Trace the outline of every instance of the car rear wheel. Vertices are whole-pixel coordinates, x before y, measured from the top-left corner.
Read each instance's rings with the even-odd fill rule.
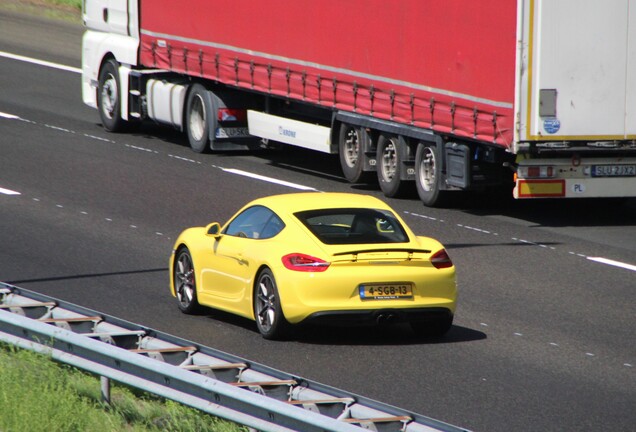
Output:
[[[198,312],[202,309],[197,299],[195,273],[192,259],[188,248],[183,248],[178,251],[174,265],[174,275],[173,273],[174,286],[179,308],[184,313],[189,314],[193,314]]]
[[[267,269],[263,269],[259,274],[256,281],[255,292],[253,299],[254,314],[258,330],[265,339],[274,340],[283,338],[287,332],[289,325],[285,318],[281,307],[280,300],[275,280],[271,270]]]
[[[410,325],[417,337],[434,338],[439,338],[445,335],[449,331],[452,326],[453,316],[451,315],[442,318],[438,318],[434,320],[418,321],[410,322]]]

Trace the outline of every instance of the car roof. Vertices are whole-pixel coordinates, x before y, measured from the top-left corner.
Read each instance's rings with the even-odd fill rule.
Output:
[[[327,192],[300,192],[264,197],[253,201],[248,205],[263,205],[278,213],[295,213],[301,211],[328,208],[364,208],[391,209],[388,205],[379,199],[375,197],[368,195],[349,193]]]

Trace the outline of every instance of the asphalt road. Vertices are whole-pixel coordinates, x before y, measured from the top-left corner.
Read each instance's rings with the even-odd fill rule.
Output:
[[[292,373],[477,431],[633,431],[636,420],[636,202],[602,201],[534,202],[478,197],[448,209],[428,209],[415,199],[387,200],[419,234],[433,236],[444,243],[457,267],[460,297],[455,326],[440,343],[423,343],[414,339],[406,326],[386,329],[311,328],[287,342],[264,341],[249,321],[213,311],[201,316],[182,315],[168,291],[167,264],[173,241],[182,228],[224,220],[249,199],[271,194],[295,192],[300,186],[326,191],[353,191],[382,196],[376,188],[349,185],[339,173],[337,158],[296,150],[275,153],[198,155],[190,151],[181,135],[168,128],[146,125],[132,134],[108,134],[101,127],[97,112],[81,104],[80,73],[9,58],[3,52],[26,56],[79,68],[81,27],[41,20],[0,11],[0,224],[0,280],[89,307]],[[229,169],[266,176],[277,181],[263,181]]]

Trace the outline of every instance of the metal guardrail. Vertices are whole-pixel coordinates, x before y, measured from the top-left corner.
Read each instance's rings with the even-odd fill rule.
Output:
[[[74,366],[102,377],[102,389],[106,398],[110,379],[123,383],[260,431],[283,432],[293,431],[312,432],[355,432],[363,430],[382,432],[467,432],[461,428],[296,376],[139,325],[34,292],[0,282],[0,340],[27,349],[47,353],[57,360]]]

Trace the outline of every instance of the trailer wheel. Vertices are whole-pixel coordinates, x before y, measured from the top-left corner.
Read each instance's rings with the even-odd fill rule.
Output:
[[[388,135],[381,135],[378,141],[376,158],[377,162],[377,174],[380,187],[385,196],[390,197],[398,197],[404,195],[408,187],[410,182],[402,179],[403,161],[403,156],[402,147],[406,144],[398,136]]]
[[[371,173],[364,171],[364,151],[367,137],[362,128],[353,126],[349,124],[344,123],[340,126],[339,137],[339,150],[340,164],[344,175],[347,180],[352,183],[359,183],[368,181]]]
[[[209,139],[210,124],[212,111],[207,91],[201,84],[194,84],[189,92],[186,105],[186,127],[189,143],[192,150],[198,153],[204,153],[210,151],[210,137]]]
[[[103,66],[99,74],[97,98],[97,103],[102,124],[107,131],[114,132],[121,132],[124,128],[127,122],[121,116],[120,86],[119,73],[118,74],[119,65],[117,61],[113,59],[109,59]]]
[[[415,162],[416,176],[416,185],[418,194],[422,202],[427,206],[433,207],[441,205],[448,192],[441,190],[442,172],[442,161],[439,148],[435,144],[421,143],[417,146]]]

